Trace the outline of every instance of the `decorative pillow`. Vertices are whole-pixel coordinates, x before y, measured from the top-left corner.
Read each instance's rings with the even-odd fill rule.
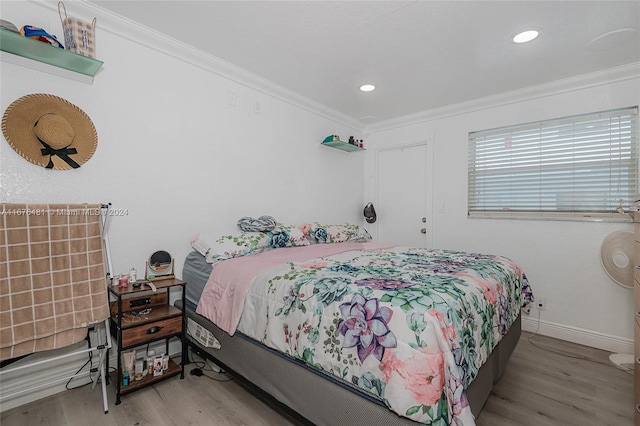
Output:
[[[365,242],[373,239],[366,229],[358,225],[351,224],[333,225],[326,225],[318,223],[312,223],[307,234],[318,243],[325,243],[354,242]],[[307,229],[306,225],[300,225],[299,228]]]
[[[227,235],[211,234],[201,234],[195,237],[191,242],[192,247],[203,255],[210,264],[220,260],[235,258],[257,253],[274,248],[298,246],[305,246],[309,244],[301,231],[294,227],[279,224],[276,228],[271,231],[265,232],[246,232],[238,230],[234,230]]]
[[[251,233],[235,230],[228,234],[220,236],[219,234],[201,234],[191,241],[191,246],[205,257],[207,262],[212,263],[221,260],[244,256],[257,251],[261,251],[267,247],[267,236],[263,233],[253,232]]]
[[[270,236],[269,247],[274,248],[299,246],[308,246],[309,242],[305,237],[305,236],[297,227],[288,225],[278,224],[275,229],[265,233]]]
[[[273,230],[277,225],[277,221],[273,217],[269,216],[261,216],[260,218],[256,219],[249,217],[244,217],[240,219],[237,224],[238,228],[243,231],[250,232],[264,232]]]
[[[311,244],[317,244],[316,240],[313,236],[309,235],[313,225],[310,223],[305,223],[303,224],[297,225],[297,229],[302,232],[302,233],[307,241]]]

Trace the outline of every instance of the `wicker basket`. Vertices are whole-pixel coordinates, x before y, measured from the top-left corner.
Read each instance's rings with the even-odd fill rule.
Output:
[[[73,17],[68,17],[63,2],[59,2],[58,7],[63,29],[65,44],[65,49],[88,57],[95,58],[95,32],[96,18],[90,23],[81,20]]]

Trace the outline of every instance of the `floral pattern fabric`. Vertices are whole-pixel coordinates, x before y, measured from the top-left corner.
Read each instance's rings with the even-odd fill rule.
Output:
[[[240,230],[234,230],[226,235],[210,234],[202,234],[198,235],[191,240],[192,247],[204,256],[207,262],[212,263],[223,260],[245,256],[276,248],[299,246],[308,246],[309,242],[298,228],[290,225],[277,224],[275,228],[271,230],[263,232],[248,232]]]
[[[368,231],[359,225],[351,224],[328,225],[315,222],[298,225],[298,228],[308,239],[314,243],[326,244],[327,243],[338,243],[350,241],[359,242],[363,242],[370,241],[372,238]]]
[[[242,316],[238,330],[313,367],[335,376],[378,398],[398,414],[422,423],[436,425],[473,425],[474,421],[464,391],[520,312],[533,298],[526,276],[516,264],[504,257],[453,251],[396,247],[373,251],[357,250],[304,262],[287,263],[259,274],[250,287],[244,308],[253,314]]]

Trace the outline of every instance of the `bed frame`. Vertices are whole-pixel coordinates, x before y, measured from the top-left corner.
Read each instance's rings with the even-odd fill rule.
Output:
[[[302,363],[279,353],[238,332],[232,337],[207,319],[188,307],[186,311],[187,317],[211,331],[221,344],[220,350],[204,347],[187,333],[187,339],[192,349],[206,356],[235,377],[269,404],[299,424],[328,425],[347,424],[351,426],[390,425],[417,425],[409,419],[399,416],[378,401],[359,392],[318,371],[308,368]],[[509,358],[518,342],[521,332],[521,320],[519,316],[479,371],[478,375],[468,388],[466,392],[473,414],[477,417],[490,394],[492,387],[500,378],[505,370]],[[175,306],[182,308],[182,301],[176,301]]]

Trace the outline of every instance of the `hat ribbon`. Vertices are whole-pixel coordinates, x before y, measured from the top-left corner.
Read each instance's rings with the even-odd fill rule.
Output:
[[[69,148],[67,147],[59,149],[54,149],[50,146],[38,138],[40,142],[45,148],[41,149],[42,156],[50,155],[49,163],[44,167],[48,169],[53,169],[53,164],[52,157],[56,155],[64,161],[73,168],[78,168],[81,166],[68,156],[70,154],[77,154],[77,148]]]

